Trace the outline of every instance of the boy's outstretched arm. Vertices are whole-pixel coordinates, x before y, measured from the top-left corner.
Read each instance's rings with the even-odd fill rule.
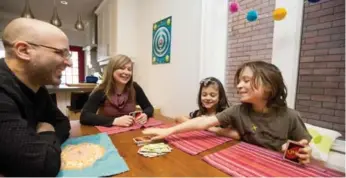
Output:
[[[149,135],[153,135],[155,136],[151,139],[154,140],[162,139],[172,134],[197,130],[204,130],[214,126],[216,126],[220,124],[218,119],[214,116],[201,116],[203,117],[198,117],[187,121],[175,126],[168,128],[161,129],[159,128],[154,128],[144,129],[143,134]]]

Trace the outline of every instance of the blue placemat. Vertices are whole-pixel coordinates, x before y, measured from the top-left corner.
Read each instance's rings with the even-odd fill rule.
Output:
[[[104,156],[96,161],[92,166],[79,170],[61,170],[58,175],[58,177],[67,177],[76,176],[80,177],[85,176],[91,177],[108,176],[117,174],[125,172],[129,170],[128,166],[124,160],[119,154],[117,150],[114,146],[108,135],[104,133],[94,135],[86,136],[75,138],[70,138],[62,145],[62,149],[68,145],[75,145],[83,143],[90,143],[97,144],[103,147],[105,150]]]

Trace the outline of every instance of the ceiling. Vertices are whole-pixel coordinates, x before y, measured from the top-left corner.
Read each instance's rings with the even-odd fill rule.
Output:
[[[64,27],[72,27],[76,21],[78,12],[80,12],[82,16],[82,20],[89,20],[93,19],[93,13],[96,8],[102,0],[65,0],[68,4],[66,5],[62,4],[60,0],[55,0],[58,10],[58,14],[62,22]],[[48,21],[51,19],[53,12],[54,0],[29,0],[30,7],[33,14],[36,19]],[[26,0],[0,0],[0,11],[10,14],[14,16],[20,16],[24,8]]]

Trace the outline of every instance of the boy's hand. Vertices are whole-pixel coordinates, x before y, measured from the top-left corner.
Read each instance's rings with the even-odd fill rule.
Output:
[[[308,141],[305,139],[303,139],[299,141],[298,144],[303,145],[304,145],[304,148],[301,148],[297,154],[296,154],[299,158],[300,163],[305,164],[311,163],[310,162],[312,149],[311,148],[308,144]],[[286,144],[282,145],[282,150],[283,152],[286,151],[288,144],[289,143],[284,143]]]
[[[153,135],[155,136],[150,139],[152,140],[158,140],[163,139],[173,133],[169,128],[164,129],[158,128],[150,128],[148,129],[144,129],[142,133],[146,135]]]

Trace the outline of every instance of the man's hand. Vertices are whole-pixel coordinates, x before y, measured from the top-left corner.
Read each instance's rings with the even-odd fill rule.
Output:
[[[49,123],[45,122],[39,122],[36,128],[37,133],[46,132],[52,131],[55,132],[55,130],[53,126]]]

